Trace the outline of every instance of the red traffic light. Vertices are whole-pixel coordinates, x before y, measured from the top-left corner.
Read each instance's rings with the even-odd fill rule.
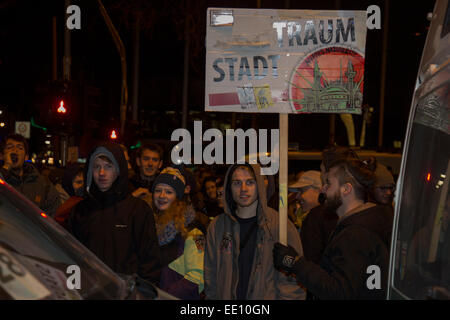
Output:
[[[110,138],[113,139],[117,139],[117,135],[115,130],[112,130],[111,135],[110,133]]]
[[[59,108],[57,110],[58,113],[62,113],[65,114],[67,110],[66,109],[64,105],[65,105],[64,100],[61,100],[59,104]]]

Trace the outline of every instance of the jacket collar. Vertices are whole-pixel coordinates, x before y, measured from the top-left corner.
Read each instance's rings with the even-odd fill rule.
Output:
[[[23,175],[21,176],[14,170],[10,170],[9,173],[9,179],[11,184],[13,185],[17,185],[23,182],[23,183],[34,182],[39,177],[39,173],[38,171],[31,163],[25,162],[23,165],[22,169],[23,171]]]

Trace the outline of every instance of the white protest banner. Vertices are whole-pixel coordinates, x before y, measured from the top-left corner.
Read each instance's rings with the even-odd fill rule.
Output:
[[[366,36],[366,11],[333,11],[209,8],[207,14],[205,101],[205,111],[226,112],[279,113],[280,132],[279,191],[280,242],[287,245],[287,232],[288,120],[288,114],[323,113],[361,114],[363,91],[365,42]]]
[[[361,114],[363,87],[365,41],[366,37],[366,11],[333,11],[209,8],[207,14],[205,105],[205,111],[276,113],[346,113]]]

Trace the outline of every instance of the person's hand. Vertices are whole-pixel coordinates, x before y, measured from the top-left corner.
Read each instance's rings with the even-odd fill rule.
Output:
[[[300,257],[296,251],[292,246],[286,246],[278,242],[274,244],[273,253],[273,259],[274,265],[276,269],[284,272],[296,274],[297,264]]]
[[[142,198],[146,196],[150,195],[150,193],[148,189],[146,188],[139,188],[135,190],[132,194],[133,196],[138,198]]]
[[[13,162],[11,158],[11,152],[5,152],[4,157],[3,156],[4,163],[3,168],[7,169],[5,170],[10,170],[12,168],[13,164]]]

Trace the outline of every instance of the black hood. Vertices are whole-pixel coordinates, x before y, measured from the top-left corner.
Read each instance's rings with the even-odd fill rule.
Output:
[[[128,165],[121,147],[117,144],[107,142],[97,146],[93,149],[89,155],[85,170],[85,189],[88,194],[97,198],[100,193],[96,185],[93,180],[92,169],[93,164],[95,157],[99,152],[100,148],[107,151],[115,158],[111,160],[117,164],[119,171],[119,175],[109,190],[103,193],[109,195],[117,200],[125,198],[128,192]]]

